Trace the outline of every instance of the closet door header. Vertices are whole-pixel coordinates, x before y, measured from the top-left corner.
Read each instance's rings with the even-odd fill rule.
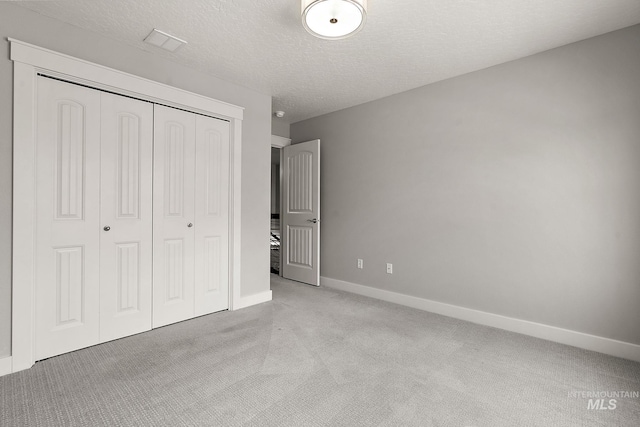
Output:
[[[14,39],[8,38],[11,44],[10,57],[13,62],[28,64],[37,68],[37,71],[48,75],[73,82],[108,91],[116,91],[120,94],[176,108],[183,109],[206,115],[229,119],[242,120],[245,108],[167,85],[70,56]]]

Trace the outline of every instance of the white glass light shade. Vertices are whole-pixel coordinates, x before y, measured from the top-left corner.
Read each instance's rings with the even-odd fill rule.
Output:
[[[301,0],[302,14],[302,21],[303,25],[308,32],[317,37],[325,39],[339,39],[348,37],[358,32],[364,25],[366,18],[367,0]]]

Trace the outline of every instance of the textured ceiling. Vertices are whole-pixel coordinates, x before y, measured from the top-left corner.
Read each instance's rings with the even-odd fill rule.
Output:
[[[328,41],[315,38],[305,32],[300,21],[300,4],[297,0],[65,0],[61,1],[14,1],[18,5],[152,52],[226,80],[273,96],[273,109],[287,111],[285,120],[291,123],[390,95],[632,25],[640,23],[640,0],[369,0],[369,13],[365,28],[354,37],[338,41]],[[154,27],[189,41],[188,45],[171,54],[141,42]]]

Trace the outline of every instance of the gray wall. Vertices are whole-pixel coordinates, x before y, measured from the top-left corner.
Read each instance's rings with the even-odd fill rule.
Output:
[[[290,124],[282,119],[274,117],[272,119],[272,134],[286,138],[290,138]]]
[[[292,125],[291,134],[294,143],[319,137],[322,141],[321,192],[322,204],[321,275],[336,279],[619,340],[640,344],[640,26],[633,27]],[[385,262],[394,262],[394,275],[385,274]],[[364,270],[356,269],[356,258],[364,258]]]
[[[269,206],[271,111],[271,97],[227,82],[169,61],[160,57],[81,29],[60,22],[4,2],[0,2],[0,115],[0,358],[10,353],[10,328],[11,252],[12,120],[12,63],[9,59],[9,46],[6,38],[11,37],[107,66],[217,99],[245,107],[243,127],[242,175],[242,295],[249,295],[270,290],[267,235],[269,228]]]

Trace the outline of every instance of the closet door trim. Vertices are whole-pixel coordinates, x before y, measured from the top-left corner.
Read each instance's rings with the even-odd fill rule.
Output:
[[[229,257],[229,310],[241,308],[241,279],[240,275],[241,257],[240,246],[241,236],[241,157],[243,108],[230,104],[66,55],[10,38],[10,58],[14,64],[13,143],[13,236],[12,259],[12,325],[11,372],[17,372],[31,367],[35,363],[34,342],[35,263],[36,185],[35,177],[37,76],[40,74],[114,93],[189,111],[229,121],[230,125]]]

